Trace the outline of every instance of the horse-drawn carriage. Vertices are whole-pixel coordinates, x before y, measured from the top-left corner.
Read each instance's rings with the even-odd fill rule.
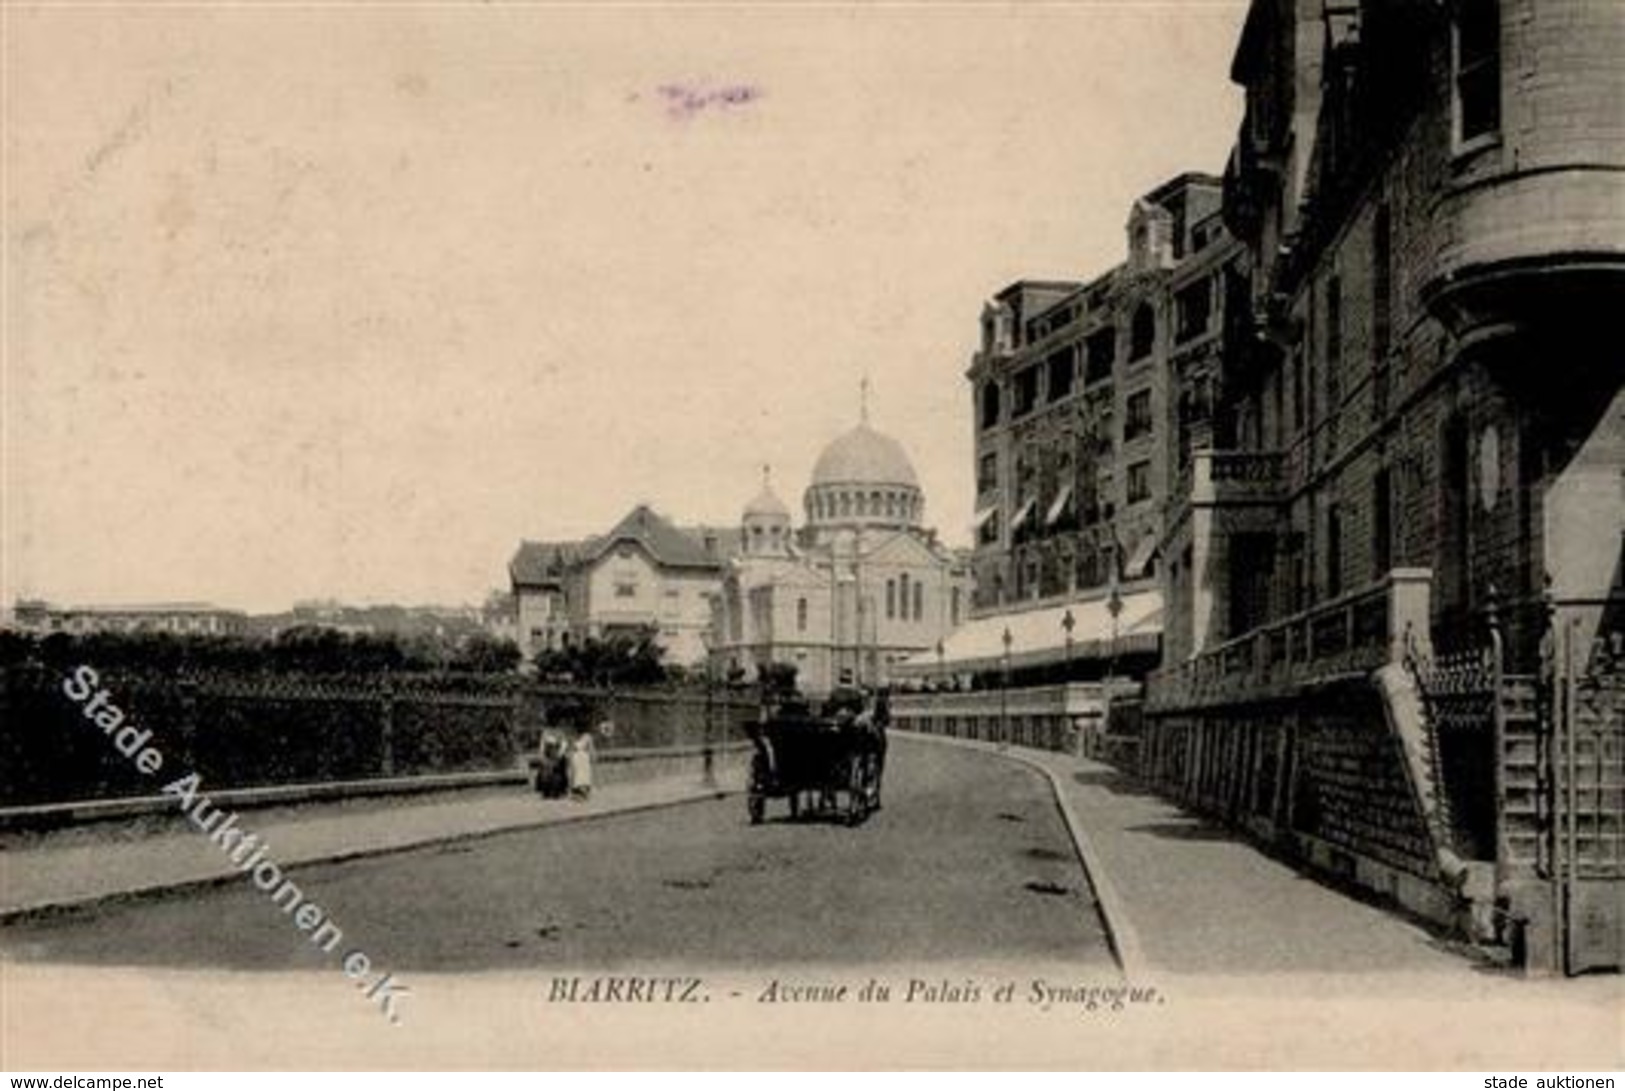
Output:
[[[815,716],[805,704],[794,702],[783,705],[750,732],[755,751],[752,758],[747,791],[747,809],[752,825],[764,821],[767,799],[786,799],[792,819],[809,813],[840,817],[853,826],[860,823],[879,807],[886,745],[884,719],[834,700],[821,716]]]

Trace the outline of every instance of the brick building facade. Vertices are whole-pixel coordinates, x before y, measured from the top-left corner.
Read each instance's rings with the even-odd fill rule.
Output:
[[[1491,586],[1504,604],[1538,600],[1549,575],[1559,594],[1606,595],[1617,566],[1619,527],[1594,526],[1558,486],[1566,473],[1597,480],[1574,491],[1617,499],[1605,454],[1619,451],[1619,364],[1605,356],[1601,317],[1616,280],[1625,221],[1619,65],[1625,18],[1610,4],[1463,4],[1453,21],[1446,7],[1374,2],[1347,5],[1256,3],[1235,62],[1251,103],[1227,180],[1226,218],[1256,258],[1251,282],[1265,337],[1232,353],[1237,450],[1262,458],[1245,476],[1271,486],[1288,529],[1250,559],[1262,574],[1238,571],[1255,601],[1238,615],[1253,622],[1283,615],[1380,578],[1392,567],[1417,566],[1433,570],[1433,634],[1448,642],[1481,614]],[[1486,59],[1502,76],[1493,96],[1461,74],[1463,19],[1483,21]],[[1600,534],[1599,556],[1575,556],[1573,544]],[[1554,388],[1544,367],[1561,363],[1566,381]]]
[[[1224,222],[1245,246],[1253,322],[1227,327],[1222,385],[1228,435],[1193,453],[1168,513],[1170,656],[1150,685],[1144,767],[1165,786],[1437,917],[1469,905],[1482,932],[1540,947],[1548,964],[1620,965],[1624,860],[1620,798],[1625,628],[1625,373],[1607,339],[1608,307],[1625,289],[1625,9],[1609,2],[1254,0],[1233,63],[1248,106],[1224,179]],[[1360,703],[1327,698],[1349,684],[1366,694],[1361,756],[1332,753],[1349,739],[1321,722]],[[1409,831],[1402,859],[1378,835],[1346,836],[1352,812],[1379,798],[1395,804],[1382,829]],[[1530,752],[1517,754],[1518,678],[1531,679]],[[1465,680],[1485,693],[1476,719],[1446,716]],[[1459,651],[1457,673],[1431,693],[1432,665]],[[1518,856],[1525,819],[1534,856]],[[1576,953],[1585,928],[1593,930],[1590,953]],[[1415,830],[1430,846],[1417,865]],[[1388,791],[1397,770],[1410,792]]]

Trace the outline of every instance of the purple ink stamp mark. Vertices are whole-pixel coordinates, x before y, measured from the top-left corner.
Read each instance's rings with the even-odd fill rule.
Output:
[[[762,89],[750,84],[734,84],[716,88],[708,88],[683,84],[669,83],[657,87],[656,92],[666,103],[668,117],[685,120],[709,109],[722,110],[745,106],[763,97]]]

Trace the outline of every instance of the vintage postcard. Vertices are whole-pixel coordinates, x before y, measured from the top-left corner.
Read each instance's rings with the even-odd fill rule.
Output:
[[[1607,1073],[1625,1058],[1625,378],[1607,316],[1625,288],[1625,11],[1611,0],[1230,0],[920,3],[16,2],[0,5],[3,139],[3,516],[0,520],[0,1066],[13,1071],[656,1069],[1472,1070]]]

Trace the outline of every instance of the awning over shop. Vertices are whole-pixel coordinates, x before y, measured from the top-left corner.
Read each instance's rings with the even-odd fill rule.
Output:
[[[1062,516],[1072,495],[1072,484],[1066,484],[1058,493],[1048,509],[1045,520],[1045,526],[1051,526]]]
[[[1146,534],[1137,543],[1123,570],[1123,579],[1138,579],[1142,577],[1157,548],[1157,540],[1154,534]]]
[[[1036,498],[1030,498],[1020,506],[1010,522],[1012,531],[1022,526],[1026,520],[1031,515],[1036,503]]]
[[[1069,610],[1073,618],[1070,653],[1075,660],[1098,659],[1138,652],[1154,652],[1159,647],[1163,620],[1163,602],[1160,590],[1145,590],[1122,595],[1115,631],[1107,597],[979,618],[959,627],[943,641],[940,659],[936,651],[918,653],[897,666],[900,676],[921,677],[944,673],[958,674],[1001,669],[1005,664],[1004,632],[1010,632],[1009,667],[1015,669],[1063,662],[1068,653],[1067,631],[1062,623]]]
[[[996,505],[981,509],[977,512],[973,521],[972,529],[978,531],[997,513],[998,509]]]

